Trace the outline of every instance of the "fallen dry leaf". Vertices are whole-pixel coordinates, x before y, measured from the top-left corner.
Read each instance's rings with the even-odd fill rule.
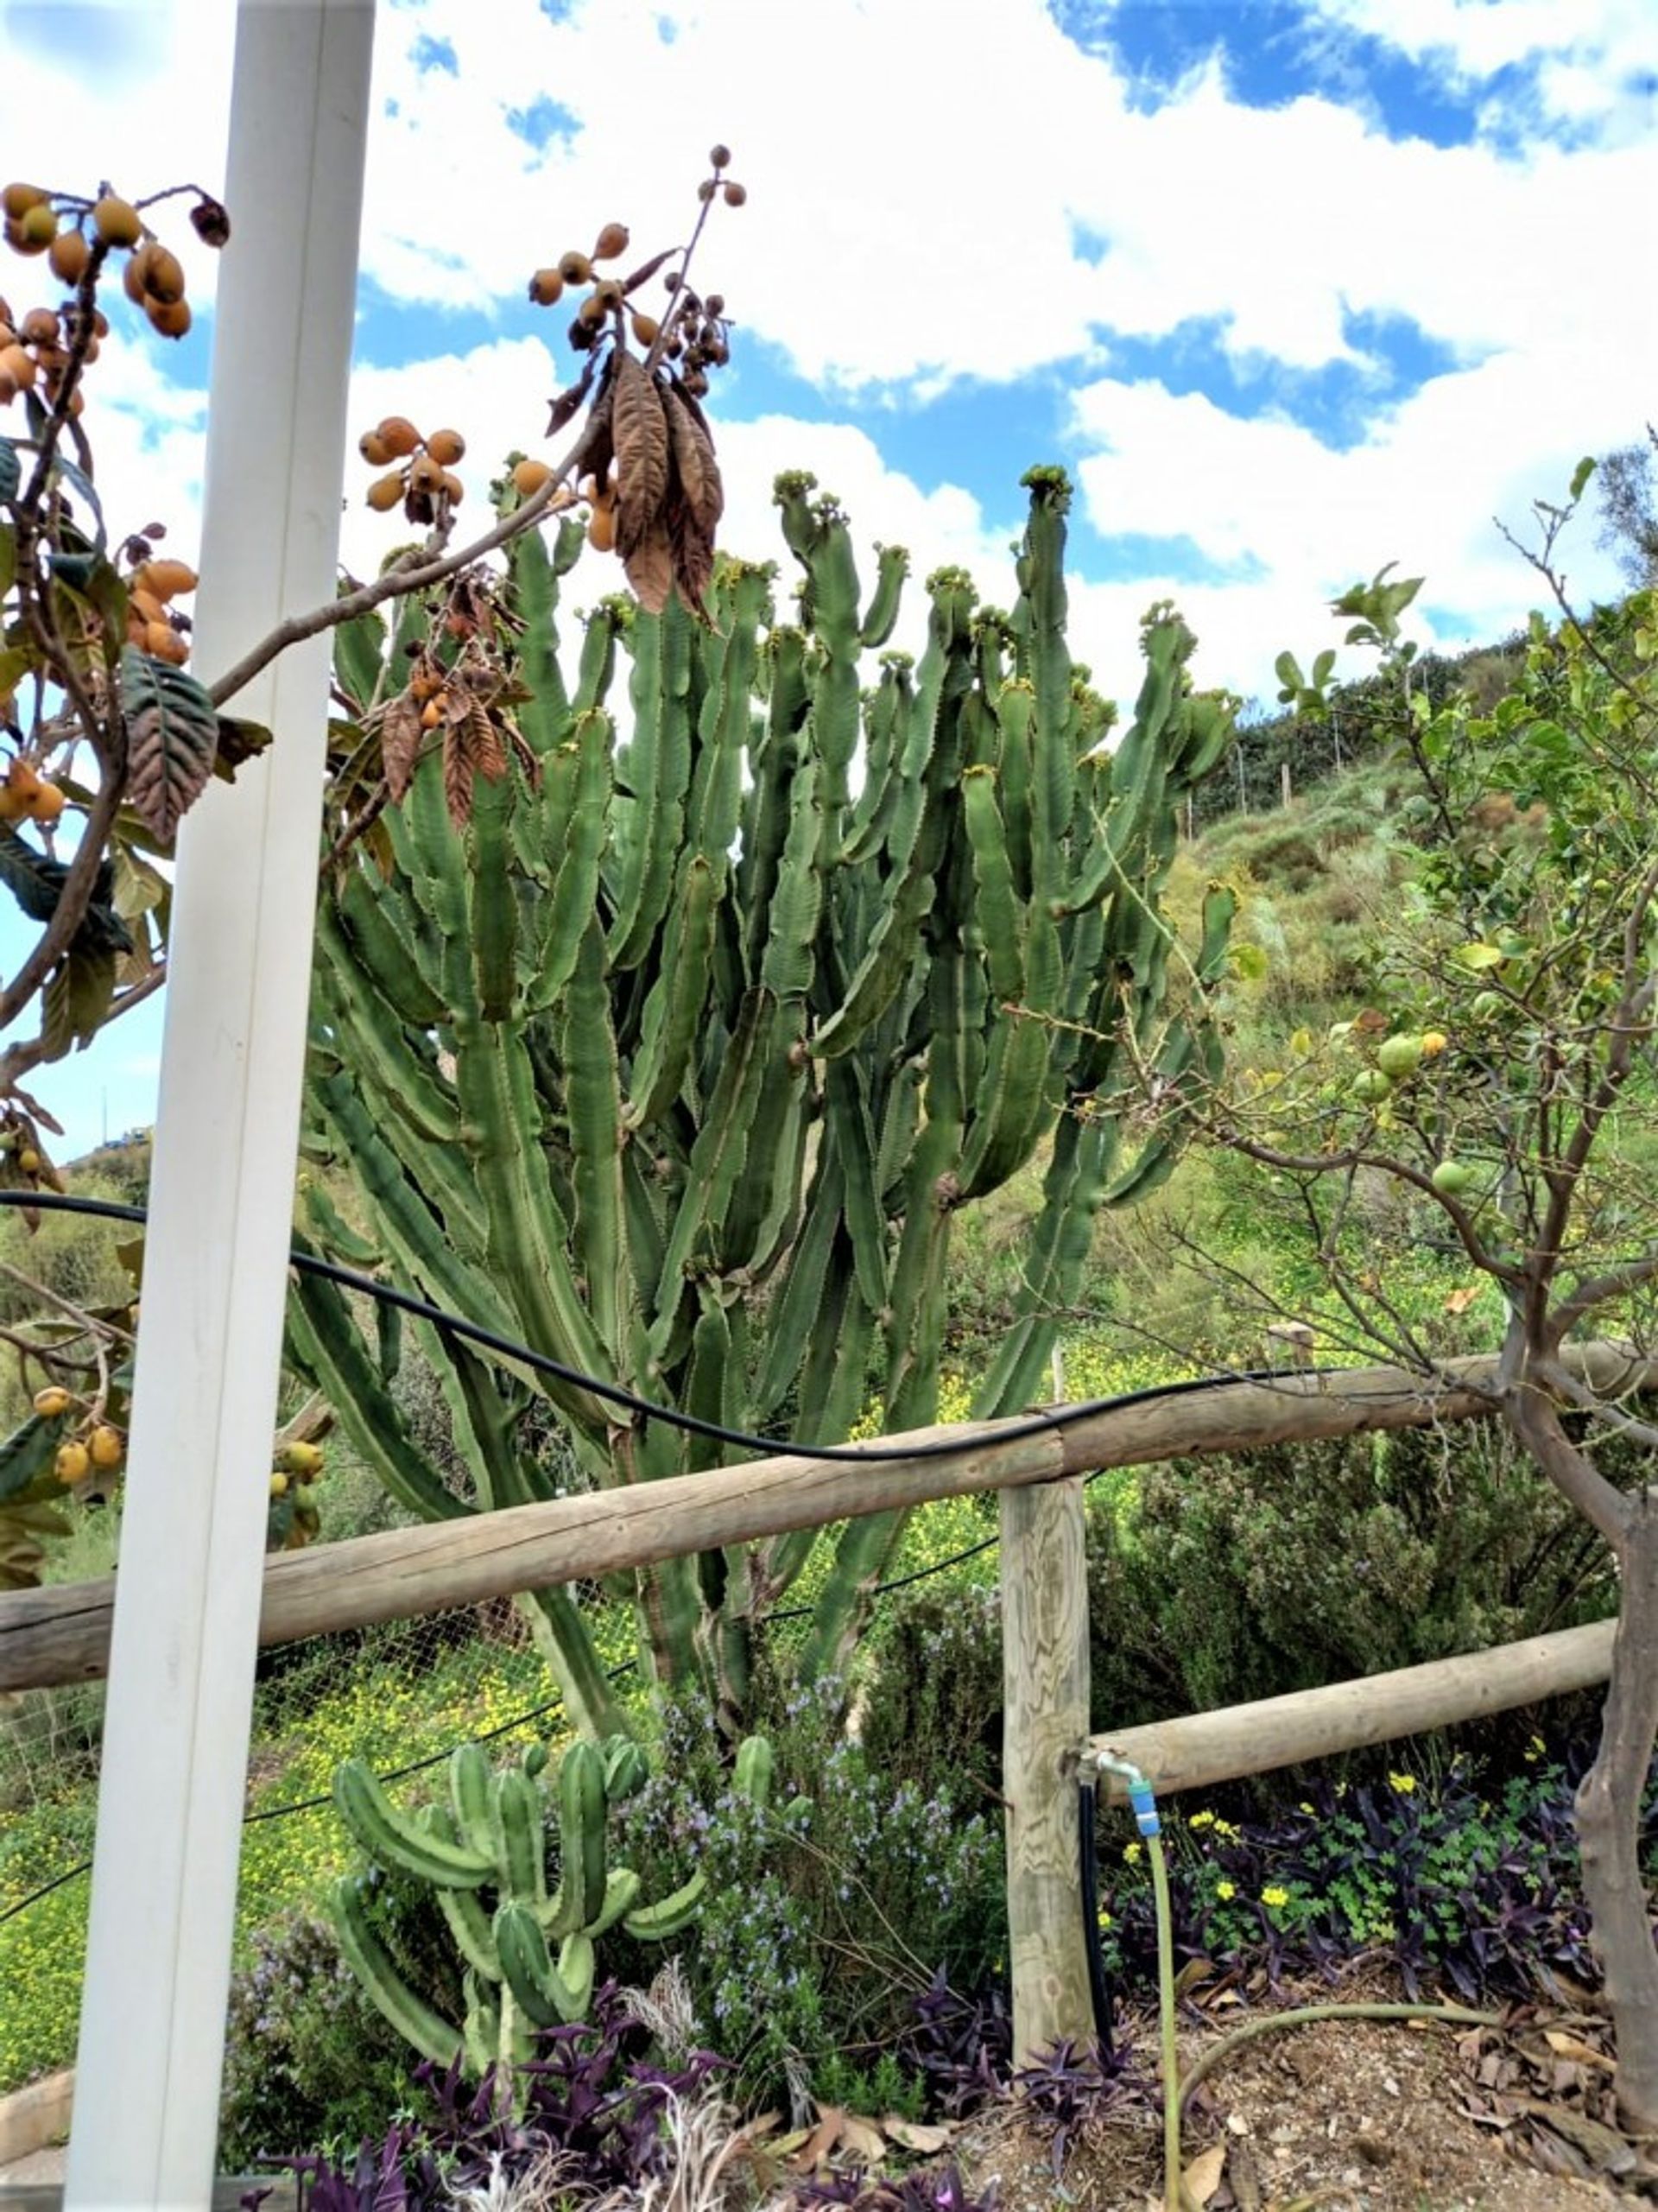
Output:
[[[1206,2206],[1220,2187],[1226,2161],[1226,2145],[1222,2142],[1211,2146],[1193,2158],[1185,2171],[1182,2180],[1184,2190],[1199,2207]]]

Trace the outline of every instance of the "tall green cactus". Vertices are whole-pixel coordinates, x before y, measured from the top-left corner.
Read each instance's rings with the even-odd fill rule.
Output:
[[[596,1942],[617,1923],[641,1941],[667,1941],[693,1919],[706,1883],[699,1870],[678,1891],[653,1905],[640,1905],[638,1873],[607,1864],[609,1804],[629,1796],[644,1778],[643,1756],[630,1740],[618,1736],[601,1747],[579,1739],[566,1747],[558,1768],[560,1849],[559,1887],[549,1896],[546,1886],[545,1823],[540,1778],[547,1753],[534,1746],[520,1765],[496,1772],[477,1743],[458,1747],[449,1764],[450,1809],[433,1808],[414,1820],[398,1814],[361,1760],[345,1761],[334,1776],[334,1797],[340,1816],[374,1862],[429,1883],[457,1947],[466,1997],[465,2024],[453,2025],[408,1986],[371,1924],[358,1877],[343,1878],[333,1888],[331,1907],[342,1951],[374,2005],[415,2050],[445,2067],[462,2059],[474,2076],[495,2067],[506,2075],[528,2057],[535,2030],[586,2019],[592,1994]]]
[[[919,661],[888,651],[864,690],[866,657],[892,631],[906,560],[888,548],[865,604],[843,515],[801,475],[778,479],[783,535],[801,570],[797,620],[776,619],[768,569],[724,562],[701,624],[675,600],[658,617],[608,601],[591,618],[573,677],[561,671],[554,614],[580,531],[515,541],[506,593],[518,633],[519,724],[542,772],[479,785],[470,825],[458,832],[431,760],[389,821],[390,869],[359,852],[323,897],[309,1095],[315,1144],[351,1166],[372,1234],[356,1246],[428,1296],[586,1372],[737,1428],[840,1441],[873,1398],[890,1430],[935,1419],[952,1223],[960,1206],[992,1190],[1053,1139],[1021,1309],[977,1400],[985,1416],[1030,1402],[1085,1256],[1094,1213],[1149,1188],[1170,1164],[1161,1144],[1119,1158],[1131,1054],[1160,1054],[1167,1082],[1214,1042],[1164,1005],[1173,935],[1158,906],[1186,795],[1225,751],[1230,707],[1188,684],[1192,634],[1167,606],[1145,619],[1146,673],[1133,724],[1113,753],[1102,745],[1111,715],[1067,651],[1063,551],[1069,486],[1059,470],[1035,469],[1012,614],[978,606],[970,579],[950,568],[928,580],[928,639]],[[401,1423],[383,1371],[337,1290],[308,1278],[295,1291],[292,1348],[390,1488],[432,1518],[548,1495],[550,1477],[517,1439],[543,1386],[593,1481],[629,1484],[716,1463],[718,1449],[424,1333],[471,1480],[458,1498]],[[835,1549],[802,1664],[818,1670],[843,1655],[902,1525],[888,1514],[642,1572],[633,1580],[646,1651],[663,1677],[702,1676],[738,1731],[754,1632],[823,1540]],[[578,1607],[562,1592],[534,1600],[536,1628],[584,1724],[602,1733],[617,1718]],[[341,632],[339,684],[362,707],[396,687],[406,634],[388,641],[372,619]],[[1195,962],[1206,980],[1223,960],[1231,902],[1212,893]],[[313,1233],[345,1256],[337,1217],[318,1207]],[[611,718],[623,657],[628,700]]]

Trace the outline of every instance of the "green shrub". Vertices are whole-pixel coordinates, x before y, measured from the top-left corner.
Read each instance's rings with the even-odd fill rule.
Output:
[[[694,1700],[668,1705],[651,1779],[623,1811],[620,1854],[642,1872],[646,1893],[657,1894],[702,1866],[710,1886],[700,1913],[685,1941],[685,1962],[706,2038],[736,2065],[738,2096],[785,2095],[789,2072],[801,2073],[820,2095],[873,2075],[881,2054],[912,2022],[911,2005],[941,1967],[957,1987],[976,1987],[999,1964],[1005,1929],[1001,1820],[964,1775],[934,1771],[928,1784],[895,1778],[843,1730],[844,1689],[828,1679],[791,1697],[772,1731],[775,1776],[767,1807],[736,1792],[721,1765],[712,1714]],[[605,1969],[641,1980],[651,1962],[619,1953]]]
[[[1091,1512],[1090,1586],[1095,1725],[1107,1727],[1261,1698],[1459,1653],[1606,1615],[1616,1603],[1610,1566],[1600,1542],[1557,1496],[1503,1429],[1484,1423],[1295,1445],[1149,1467],[1113,1507]]]
[[[952,1577],[939,1577],[885,1600],[876,1627],[874,1657],[864,1695],[859,1735],[870,1765],[893,1781],[929,1784],[937,1776],[950,1775],[992,1794],[999,1789],[1002,1763],[1003,1664],[999,1592],[993,1588],[960,1588]]]
[[[258,1932],[250,1962],[233,1978],[227,2019],[218,2163],[226,2171],[249,2170],[273,2158],[336,2145],[355,2148],[363,2137],[381,2137],[408,2095],[413,2063],[407,2047],[370,2005],[340,1955],[332,1928],[320,1919],[300,1912]]]

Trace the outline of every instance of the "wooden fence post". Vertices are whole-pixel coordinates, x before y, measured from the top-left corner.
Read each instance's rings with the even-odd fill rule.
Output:
[[[1083,1486],[1079,1477],[1003,1492],[1000,1500],[1004,1698],[1003,1790],[1006,1810],[1007,1886],[1016,2063],[1027,2063],[1062,2037],[1086,2042],[1094,2031],[1080,1911],[1077,1761],[1089,1727],[1089,1659]]]

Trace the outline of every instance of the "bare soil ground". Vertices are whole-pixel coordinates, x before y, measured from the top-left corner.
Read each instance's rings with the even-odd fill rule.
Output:
[[[1554,2009],[1515,2012],[1498,2031],[1371,2021],[1323,2021],[1268,2035],[1243,2047],[1195,2092],[1184,2131],[1187,2185],[1206,2212],[1573,2212],[1658,2196],[1658,2164],[1616,2129],[1605,2026],[1595,2015]],[[1155,2212],[1162,2205],[1161,2118],[1153,2098],[1078,2134],[1056,2177],[1044,2126],[1012,2105],[978,2117],[952,2145],[967,2182],[982,2189],[994,2180],[1002,2212],[1046,2212],[1067,2202],[1085,2212]],[[1183,2067],[1232,2022],[1182,2038]],[[1155,2034],[1142,2026],[1136,2047],[1152,2051]]]

